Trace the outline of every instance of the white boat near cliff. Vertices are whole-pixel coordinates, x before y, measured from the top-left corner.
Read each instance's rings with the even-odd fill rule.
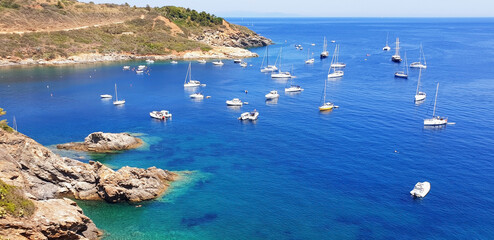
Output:
[[[189,63],[188,69],[186,75],[184,83],[184,87],[194,87],[205,86],[205,84],[201,84],[201,82],[197,80],[192,80],[191,73],[191,63]]]
[[[172,117],[172,115],[169,111],[165,110],[160,110],[162,111],[154,111],[150,112],[150,117],[155,118],[153,119],[165,120]]]
[[[125,104],[126,101],[124,100],[118,100],[117,88],[117,84],[115,84],[115,101],[113,101],[113,104],[116,105],[121,105]]]

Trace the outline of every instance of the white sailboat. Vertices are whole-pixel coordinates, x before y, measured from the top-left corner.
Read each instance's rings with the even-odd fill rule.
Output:
[[[419,91],[421,76],[421,70],[420,68],[419,74],[417,86],[415,97],[415,101],[417,102],[425,100],[426,96],[426,93],[424,92]]]
[[[202,59],[196,61],[201,64],[205,64],[206,62],[206,60]]]
[[[282,48],[280,48],[280,56],[279,54],[280,63],[279,68],[277,73],[273,73],[271,74],[271,78],[291,78],[293,77],[290,72],[283,72],[281,71],[282,61]],[[292,68],[293,70],[293,65]]]
[[[388,40],[389,34],[388,32],[386,40],[386,44],[384,48],[383,46],[383,51],[389,51],[391,49],[389,45],[388,44]]]
[[[399,53],[399,38],[396,38],[396,43],[395,54],[393,55],[391,60],[394,62],[400,62],[402,61],[401,57]]]
[[[394,76],[398,78],[403,78],[408,79],[408,69],[406,53],[405,51],[405,65],[404,69],[406,70],[402,71],[395,72],[395,75]]]
[[[266,52],[263,58],[263,60],[261,64],[260,71],[263,72],[272,72],[278,70],[277,66],[276,68],[276,63],[275,61],[275,65],[269,65],[269,46],[266,46]],[[266,65],[267,66],[263,67],[264,61],[265,58],[266,60]]]
[[[338,68],[345,68],[346,66],[346,64],[341,62],[339,62],[339,44],[336,44],[335,51],[335,53],[334,62],[331,63],[331,67]]]
[[[308,49],[307,60],[304,62],[307,64],[313,64],[315,60],[314,58],[310,58],[310,49]]]
[[[205,84],[201,84],[200,81],[196,80],[192,80],[191,73],[191,64],[189,61],[189,64],[185,79],[184,83],[184,87],[192,87],[205,86]]]
[[[418,62],[414,62],[410,64],[410,68],[419,68],[423,69],[427,68],[427,65],[425,57],[422,46],[422,43],[420,46],[420,51],[419,60]],[[424,62],[422,64],[422,58]]]
[[[320,55],[320,57],[321,59],[326,58],[329,56],[329,52],[327,50],[327,41],[326,37],[324,37],[323,50]]]
[[[326,102],[326,94],[327,84],[327,80],[325,80],[324,90],[323,95],[323,103],[320,107],[319,105],[319,110],[321,111],[325,111],[332,110],[334,108],[334,104],[330,102]]]
[[[113,101],[113,104],[116,105],[120,105],[125,104],[125,100],[118,100],[117,89],[117,85],[115,82],[115,101]]]
[[[336,54],[338,46],[339,45],[337,45],[334,52],[331,63],[328,73],[328,79],[335,78],[339,78],[343,76],[344,74],[345,73],[341,70],[336,70],[336,68],[334,64],[333,63],[335,62]],[[331,71],[332,70],[334,71]]]
[[[448,119],[444,117],[437,116],[435,115],[437,99],[439,83],[437,85],[435,97],[433,113],[432,118],[428,119],[424,119],[424,126],[440,126],[445,125],[448,123]]]

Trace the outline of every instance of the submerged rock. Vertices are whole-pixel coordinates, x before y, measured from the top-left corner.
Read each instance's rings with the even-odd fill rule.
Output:
[[[86,137],[84,142],[75,142],[57,145],[57,148],[61,149],[76,150],[80,151],[101,152],[108,152],[126,150],[133,149],[138,147],[142,145],[143,141],[141,139],[134,137],[127,133],[110,133],[96,132],[92,133]]]

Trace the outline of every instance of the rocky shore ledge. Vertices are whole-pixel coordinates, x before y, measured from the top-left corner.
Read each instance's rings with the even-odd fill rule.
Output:
[[[252,52],[246,49],[235,47],[215,46],[209,51],[200,51],[202,50],[179,52],[173,52],[169,54],[159,55],[145,55],[119,54],[104,54],[96,53],[82,54],[65,58],[59,58],[51,60],[38,60],[30,58],[26,59],[21,59],[13,57],[0,58],[0,66],[32,65],[53,65],[76,64],[119,61],[142,60],[146,59],[159,60],[188,60],[211,59],[223,59],[246,58],[258,57],[258,54]]]
[[[109,202],[115,202],[130,201],[134,202],[153,199],[161,195],[178,176],[174,173],[153,167],[146,169],[124,167],[115,171],[98,162],[83,163],[79,161],[57,155],[32,139],[18,132],[10,133],[0,128],[0,179],[7,184],[21,188],[24,195],[35,203],[36,209],[33,215],[28,218],[0,218],[0,236],[7,239],[97,239],[98,231],[94,224],[73,201],[61,197],[66,196],[88,200],[103,200]]]
[[[92,133],[86,137],[84,142],[74,142],[63,144],[56,145],[58,149],[75,150],[79,151],[100,152],[109,152],[125,150],[133,149],[138,147],[142,145],[143,141],[141,139],[134,137],[127,133],[110,133],[96,132]]]

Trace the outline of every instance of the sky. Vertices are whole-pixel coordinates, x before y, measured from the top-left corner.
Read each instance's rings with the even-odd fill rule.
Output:
[[[185,7],[214,14],[221,17],[494,17],[494,0],[312,0],[308,1],[292,0],[247,0],[243,1],[227,0],[116,0],[91,0],[96,3],[113,3],[122,4],[126,2],[131,5],[144,6],[148,4],[153,7],[158,6],[166,6],[171,5]],[[83,2],[89,2],[89,0],[79,0]]]

